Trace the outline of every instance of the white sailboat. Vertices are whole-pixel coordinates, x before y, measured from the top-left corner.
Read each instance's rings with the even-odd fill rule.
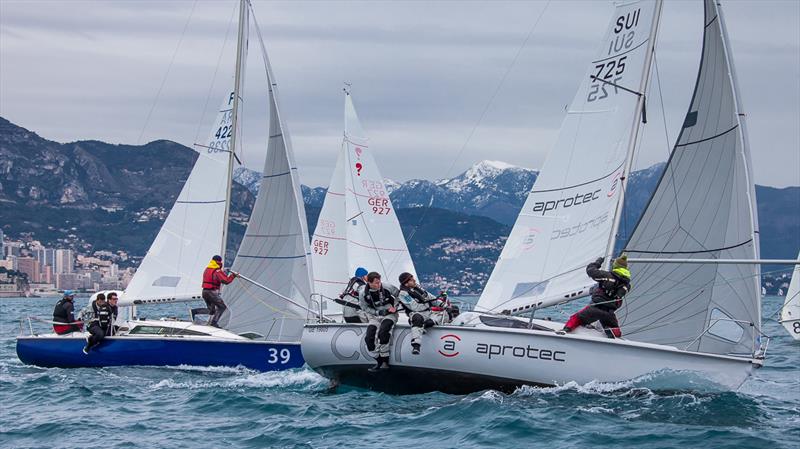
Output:
[[[411,355],[407,327],[399,326],[394,335],[390,374],[372,375],[365,370],[372,361],[362,347],[362,332],[358,326],[308,325],[302,343],[307,364],[319,372],[340,382],[389,391],[409,392],[439,390],[458,393],[487,388],[511,389],[523,384],[546,385],[594,381],[617,382],[660,371],[693,371],[726,388],[736,389],[763,361],[758,283],[758,245],[754,195],[744,118],[737,94],[727,35],[718,2],[705,0],[705,22],[702,58],[693,99],[665,173],[627,248],[632,255],[653,255],[659,263],[631,263],[633,289],[619,313],[624,339],[608,339],[600,330],[581,328],[570,334],[557,334],[563,323],[534,319],[533,310],[585,297],[592,282],[585,274],[586,265],[600,255],[611,256],[615,243],[626,179],[630,171],[639,131],[662,4],[659,0],[618,3],[596,57],[591,61],[562,126],[559,138],[545,163],[474,312],[460,315],[457,325],[434,327],[424,338],[422,355]],[[665,265],[671,258],[742,258],[748,260],[744,265],[689,264]],[[707,195],[714,195],[714,207],[708,207]],[[531,313],[528,319],[517,318],[521,313]]]
[[[341,148],[315,231],[312,237],[312,255],[314,270],[314,292],[320,297],[326,317],[333,319],[341,318],[342,306],[330,299],[338,297],[358,267],[381,273],[384,283],[396,284],[399,275],[403,272],[416,273],[394,208],[380,172],[373,156],[369,141],[361,126],[349,91],[345,90],[344,133]]]
[[[800,340],[800,265],[795,265],[792,275],[789,287],[786,294],[784,303],[781,312],[780,322],[783,326],[795,340]],[[800,253],[797,258],[800,259]]]
[[[168,365],[245,366],[253,369],[272,370],[301,366],[303,362],[298,340],[310,291],[310,265],[304,215],[292,150],[279,113],[275,80],[256,24],[269,87],[270,131],[264,175],[254,209],[234,267],[242,276],[268,288],[246,287],[241,279],[225,291],[230,309],[223,318],[224,329],[178,320],[143,320],[134,318],[135,305],[181,301],[202,300],[201,275],[212,255],[225,254],[234,162],[239,145],[244,67],[247,59],[251,6],[248,0],[241,0],[239,7],[239,31],[233,92],[226,94],[208,140],[198,147],[198,158],[173,207],[131,282],[120,298],[118,306],[129,310],[129,320],[120,323],[120,333],[108,338],[87,356],[81,352],[86,333],[34,335],[17,339],[17,354],[23,362],[43,366],[72,367],[126,365]],[[293,298],[299,305],[288,302],[285,298]]]

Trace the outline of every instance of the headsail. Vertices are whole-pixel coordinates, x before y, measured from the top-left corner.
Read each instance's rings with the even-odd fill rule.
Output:
[[[706,0],[703,52],[694,94],[680,134],[661,179],[628,244],[627,251],[633,256],[673,258],[759,259],[755,195],[743,112],[737,95],[728,39],[720,10],[714,0]],[[760,331],[760,267],[755,264],[649,264],[631,264],[633,288],[618,316],[625,335],[630,339],[674,346],[693,351],[723,354],[752,354]]]
[[[232,269],[286,297],[300,304],[308,304],[311,291],[311,264],[305,213],[294,156],[286,126],[281,119],[276,81],[271,69],[264,44],[260,39],[269,85],[269,136],[266,159],[258,194],[247,228],[236,257]],[[307,312],[272,293],[256,287],[244,280],[238,280],[224,288],[224,296],[229,308],[220,321],[221,325],[232,332],[256,334],[269,340],[298,341]]]
[[[783,325],[792,336],[796,339],[800,339],[800,265],[795,265],[792,276],[783,307],[781,311],[781,321]],[[800,260],[800,254],[798,254],[798,260]]]
[[[225,96],[210,135],[205,145],[198,145],[199,155],[177,199],[154,241],[121,298],[119,305],[131,305],[135,301],[158,301],[200,298],[201,292],[200,274],[212,256],[220,252],[224,226],[228,168],[234,97],[230,91]]]
[[[350,94],[345,94],[345,128],[342,148],[312,242],[312,254],[315,270],[315,292],[330,298],[336,298],[357,267],[362,266],[368,270],[380,272],[385,282],[395,284],[400,273],[415,271],[396,213],[355,111]],[[327,314],[340,314],[341,307],[329,300]]]
[[[594,259],[605,254],[613,224],[630,144],[635,138],[635,123],[639,118],[638,93],[644,90],[651,57],[650,52],[660,10],[657,2],[640,1],[618,4],[596,56],[590,63],[562,125],[556,145],[550,152],[515,224],[476,308],[482,311],[497,311],[508,310],[514,313],[554,304],[587,295],[592,282],[585,273],[585,266]]]

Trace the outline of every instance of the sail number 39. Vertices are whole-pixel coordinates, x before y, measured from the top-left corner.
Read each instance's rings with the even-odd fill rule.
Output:
[[[285,364],[290,361],[291,353],[288,348],[284,348],[279,350],[275,348],[269,348],[269,357],[267,362],[271,364],[277,364],[275,363]]]

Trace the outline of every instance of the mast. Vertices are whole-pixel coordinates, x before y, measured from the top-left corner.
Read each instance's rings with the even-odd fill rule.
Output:
[[[644,110],[646,99],[646,94],[658,30],[663,4],[663,0],[656,0],[656,7],[651,28],[651,32],[648,41],[644,67],[637,95],[638,97],[636,107],[637,114],[634,117],[634,121],[629,140],[625,165],[621,179],[621,188],[618,196],[617,205],[615,210],[614,219],[606,251],[606,263],[609,267],[611,265],[614,252],[614,248],[617,238],[621,221],[625,194],[629,175],[632,169],[633,157],[638,139],[639,128],[644,116]]]
[[[732,86],[735,111],[741,131],[739,138],[742,150],[740,155],[746,168],[744,175],[748,186],[747,197],[752,231],[751,236],[754,246],[756,259],[760,259],[760,237],[756,202],[755,185],[753,181],[751,157],[749,147],[749,140],[744,112],[739,92],[739,87],[734,65],[731,57],[730,42],[720,2],[714,2],[719,21],[719,25],[722,38],[722,45],[724,49],[724,56],[728,64],[728,75]],[[753,277],[756,292],[760,290],[761,274],[759,270],[758,276]],[[761,301],[757,301],[758,312],[757,316],[761,317]]]
[[[248,17],[248,0],[240,0],[240,12],[239,16],[237,48],[234,93],[234,100],[232,114],[232,132],[229,151],[225,209],[223,227],[220,256],[225,258],[227,240],[233,177],[233,165],[235,157],[235,151],[238,134],[238,123],[243,71],[245,43]]]

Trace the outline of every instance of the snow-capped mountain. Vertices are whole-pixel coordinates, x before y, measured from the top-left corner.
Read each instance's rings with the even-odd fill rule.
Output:
[[[537,170],[520,167],[498,161],[485,160],[477,163],[456,177],[434,181],[415,179],[400,183],[389,179],[384,180],[395,208],[400,209],[423,207],[431,207],[488,217],[505,224],[513,224],[538,175]],[[635,221],[653,191],[665,164],[661,163],[633,173],[628,186],[626,205],[630,203],[632,212],[627,221]],[[239,167],[235,174],[235,179],[249,188],[253,193],[257,193],[260,176],[257,172]],[[304,202],[311,207],[321,207],[324,200],[326,187],[303,187]]]

